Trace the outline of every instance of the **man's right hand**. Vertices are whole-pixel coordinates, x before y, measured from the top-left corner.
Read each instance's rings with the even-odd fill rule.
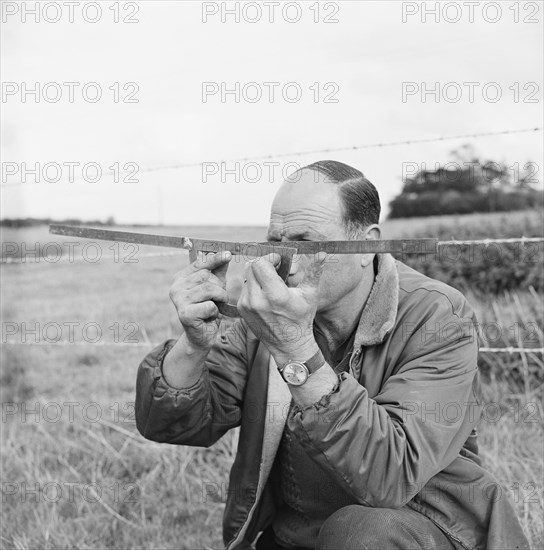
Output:
[[[170,290],[170,297],[176,308],[179,319],[184,329],[187,342],[196,350],[207,351],[211,348],[215,340],[219,325],[219,312],[215,302],[223,302],[227,303],[226,276],[228,265],[233,255],[229,252],[221,252],[216,254],[205,254],[199,253],[197,260],[176,274]]]

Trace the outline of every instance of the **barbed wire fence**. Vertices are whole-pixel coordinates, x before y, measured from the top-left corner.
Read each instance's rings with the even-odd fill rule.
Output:
[[[295,157],[372,149],[380,149],[384,148],[450,141],[461,139],[479,138],[542,132],[543,127],[534,127],[532,128],[509,129],[494,131],[470,133],[424,138],[350,145],[346,146],[317,149],[303,151],[287,152],[249,156],[236,157],[218,160],[195,161],[153,166],[138,167],[137,173],[152,173],[160,171],[167,171],[201,167],[208,164],[219,164],[243,162],[251,162],[259,160],[271,160],[283,158]],[[38,181],[29,181],[10,183],[2,181],[0,188],[7,188],[38,184]],[[75,176],[51,181],[47,185],[56,184],[71,183],[83,177]],[[130,170],[120,170],[118,175],[132,173]]]

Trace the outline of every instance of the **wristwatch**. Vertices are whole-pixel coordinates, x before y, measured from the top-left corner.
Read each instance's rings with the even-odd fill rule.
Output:
[[[311,358],[306,361],[289,360],[283,367],[277,367],[283,379],[287,384],[295,386],[300,386],[304,384],[310,375],[314,373],[326,363],[325,359],[321,351],[319,349]]]

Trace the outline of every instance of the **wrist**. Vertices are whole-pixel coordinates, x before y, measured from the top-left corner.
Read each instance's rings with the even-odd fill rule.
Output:
[[[203,354],[207,355],[212,348],[213,344],[209,343],[202,345],[198,345],[194,343],[190,340],[185,332],[180,336],[177,343],[183,348],[184,353],[187,357],[191,357],[196,356]]]
[[[331,393],[338,386],[338,376],[328,364],[325,365],[309,377],[305,384],[298,386],[288,385],[295,402],[299,407],[304,408],[314,405],[320,401],[325,396]]]
[[[184,334],[182,334],[174,345],[165,349],[160,365],[163,378],[167,384],[174,389],[178,390],[190,387],[196,383],[201,376],[204,363],[209,351],[193,347]]]
[[[311,358],[320,350],[315,339],[312,338],[311,340],[290,350],[283,349],[272,353],[274,359],[278,367],[285,365],[288,361],[297,361],[304,362]]]

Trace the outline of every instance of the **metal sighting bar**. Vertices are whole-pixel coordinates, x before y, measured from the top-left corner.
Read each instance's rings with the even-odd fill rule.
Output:
[[[258,257],[277,252],[281,257],[281,263],[277,274],[286,282],[290,270],[294,254],[316,254],[322,251],[332,255],[340,254],[398,253],[405,254],[436,254],[438,250],[438,239],[433,238],[415,239],[347,241],[315,241],[237,242],[219,241],[185,237],[149,234],[75,226],[51,224],[49,230],[51,234],[82,238],[122,242],[145,245],[184,249],[189,251],[190,262],[196,261],[198,251],[206,253],[230,252],[234,255],[241,255],[247,257]],[[239,316],[236,306],[231,304],[217,303],[217,307],[222,314],[231,317]]]

